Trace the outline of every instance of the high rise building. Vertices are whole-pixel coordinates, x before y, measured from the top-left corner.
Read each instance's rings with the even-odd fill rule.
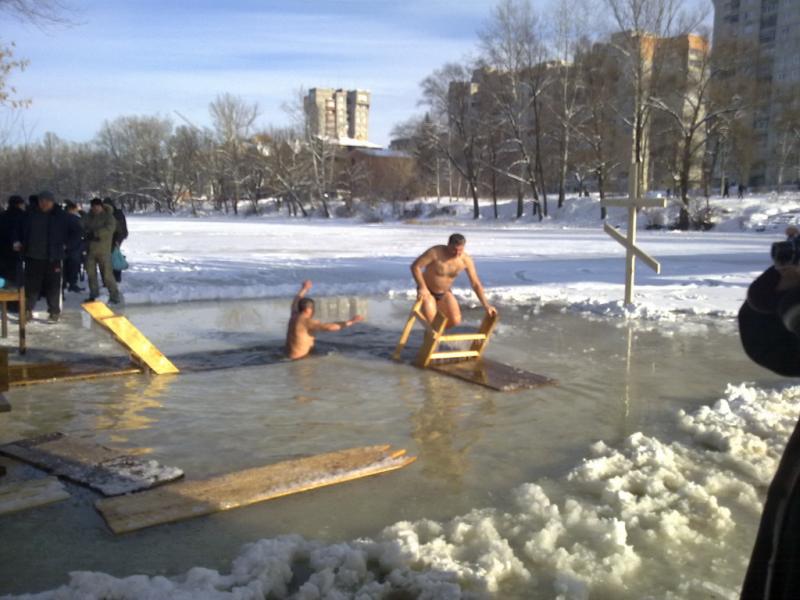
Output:
[[[721,44],[736,44],[752,58],[747,66],[751,76],[756,79],[757,92],[754,105],[747,113],[747,124],[752,128],[751,157],[747,160],[748,164],[739,166],[741,182],[752,186],[776,184],[775,158],[780,141],[781,129],[777,123],[780,111],[779,96],[783,88],[800,83],[800,11],[796,2],[784,0],[713,0],[715,10],[714,25],[714,38],[715,48]]]
[[[370,94],[367,90],[354,90],[346,91],[341,89],[321,88],[312,88],[308,93],[304,101],[304,106],[309,125],[314,134],[345,145],[360,145],[359,143],[369,145],[368,137]]]

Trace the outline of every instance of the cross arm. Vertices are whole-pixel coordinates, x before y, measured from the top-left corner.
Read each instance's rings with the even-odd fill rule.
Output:
[[[637,257],[658,274],[660,274],[661,264],[634,244],[633,244],[615,228],[605,223],[604,226],[604,231]]]
[[[601,206],[610,207],[620,207],[629,208],[632,204],[638,208],[666,207],[666,199],[662,198],[642,198],[638,199],[633,202],[628,198],[609,198],[601,201]]]

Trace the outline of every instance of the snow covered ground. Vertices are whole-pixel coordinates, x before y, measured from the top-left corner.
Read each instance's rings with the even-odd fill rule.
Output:
[[[198,567],[181,575],[116,577],[98,573],[74,573],[67,585],[37,598],[422,598],[531,597],[527,590],[538,589],[534,597],[583,598],[735,598],[746,565],[749,541],[742,539],[736,524],[757,522],[764,490],[800,410],[800,387],[764,389],[733,381],[714,404],[674,416],[682,433],[673,440],[637,433],[615,448],[598,441],[562,481],[534,481],[516,488],[514,508],[479,507],[449,521],[398,522],[374,536],[332,545],[295,536],[259,540],[244,548],[225,573]],[[453,231],[462,232],[491,298],[501,306],[553,304],[598,315],[688,323],[700,318],[731,321],[744,297],[747,284],[769,264],[769,247],[800,206],[800,199],[760,198],[728,202],[730,211],[715,232],[640,231],[640,245],[663,263],[660,277],[639,265],[636,305],[631,311],[622,307],[623,250],[602,232],[595,205],[575,201],[571,220],[557,216],[543,223],[481,220],[475,224],[460,214],[415,221],[368,224],[354,220],[300,221],[277,217],[248,219],[131,217],[131,241],[124,248],[132,265],[123,285],[127,303],[160,303],[192,300],[291,296],[302,279],[313,279],[315,296],[338,294],[412,296],[409,260]],[[621,212],[614,212],[609,220],[621,225]],[[472,298],[466,287],[458,293]]]
[[[159,303],[198,300],[291,296],[303,278],[312,278],[317,295],[350,294],[410,294],[414,287],[408,264],[429,246],[446,241],[448,235],[457,230],[467,237],[467,250],[475,258],[481,279],[496,303],[555,303],[600,314],[623,315],[624,249],[596,227],[575,229],[462,222],[419,224],[372,224],[252,220],[134,218],[130,219],[131,240],[124,249],[133,268],[126,276],[124,291],[127,303]],[[781,237],[767,234],[649,231],[639,233],[640,246],[663,263],[660,277],[642,265],[638,266],[635,316],[676,319],[679,314],[733,316],[743,298],[746,285],[769,264],[769,245]],[[464,298],[472,295],[465,279],[457,284]]]

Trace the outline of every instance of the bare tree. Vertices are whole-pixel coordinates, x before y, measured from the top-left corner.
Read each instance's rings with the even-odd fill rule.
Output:
[[[665,69],[658,88],[648,102],[670,121],[667,131],[660,132],[660,136],[672,151],[668,162],[672,164],[673,171],[681,201],[679,227],[684,230],[690,228],[689,188],[693,181],[699,184],[702,176],[702,159],[713,127],[730,115],[736,114],[742,107],[742,97],[738,94],[713,94],[714,87],[721,75],[727,73],[732,67],[729,58],[718,52],[712,62],[712,55],[707,39],[701,36],[691,36],[661,43],[669,45],[663,60],[667,64],[678,65],[675,69]],[[688,49],[688,67],[683,65]]]
[[[584,155],[586,164],[595,177],[601,202],[605,199],[610,176],[619,165],[616,149],[619,145],[617,121],[617,115],[614,109],[614,102],[619,75],[616,63],[603,48],[594,45],[587,39],[582,41],[576,61],[581,72],[581,103],[586,107],[574,124],[574,131],[580,142],[580,147],[587,150]],[[601,220],[606,218],[606,208],[601,206]]]
[[[233,191],[233,213],[238,215],[238,207],[241,197],[241,189],[245,179],[249,176],[246,164],[252,159],[250,138],[254,131],[255,123],[259,115],[258,103],[249,103],[241,97],[226,93],[218,97],[208,106],[217,140],[217,146],[219,174],[224,178],[220,182],[223,188],[220,192],[225,193],[228,183]]]
[[[493,100],[484,103],[492,107],[490,126],[493,131],[502,130],[506,136],[502,146],[505,152],[515,154],[517,158],[501,171],[503,175],[528,186],[533,200],[533,213],[541,219],[547,215],[547,200],[542,157],[544,132],[543,95],[554,80],[554,73],[546,61],[548,57],[538,17],[529,0],[503,0],[495,7],[489,20],[479,32],[482,59],[488,70],[483,78],[484,95],[490,95]],[[523,217],[522,194],[518,197],[517,218]]]
[[[587,104],[581,101],[587,98],[582,92],[581,72],[575,61],[580,42],[587,36],[587,20],[590,14],[589,4],[583,0],[557,0],[553,18],[554,29],[553,42],[556,65],[553,92],[550,96],[554,101],[549,105],[557,121],[558,161],[558,208],[562,207],[565,199],[567,175],[569,167],[571,137],[581,113],[588,108]]]
[[[700,8],[692,12],[683,9],[683,0],[605,0],[618,33],[612,37],[611,46],[616,50],[628,87],[620,97],[621,101],[617,110],[631,131],[631,156],[629,174],[629,193],[632,198],[641,197],[647,186],[648,178],[647,168],[650,140],[648,135],[653,108],[653,104],[649,101],[659,76],[659,63],[654,57],[659,39],[690,33],[701,23],[706,13]]]
[[[481,116],[480,110],[474,105],[477,88],[471,81],[471,68],[466,64],[448,63],[422,81],[422,104],[428,105],[433,126],[429,129],[430,136],[429,141],[436,144],[441,152],[466,182],[473,201],[473,218],[480,218],[479,195],[480,163],[484,146],[481,137],[483,131],[480,120]]]

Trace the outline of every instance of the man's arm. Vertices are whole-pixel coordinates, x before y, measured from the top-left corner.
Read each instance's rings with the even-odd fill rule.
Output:
[[[482,284],[478,277],[474,263],[471,257],[465,255],[464,259],[467,275],[470,281],[472,287],[481,304],[489,315],[493,315],[497,314],[496,309],[488,303],[488,301],[485,296]]]
[[[320,331],[329,332],[335,332],[350,327],[356,323],[364,320],[364,317],[360,315],[355,315],[354,317],[346,321],[325,323],[318,321],[311,321],[308,326],[308,329],[311,333]]]
[[[302,284],[300,289],[293,299],[291,307],[291,314],[294,315],[298,313],[298,304],[300,300],[304,297],[311,288],[312,284],[311,280],[305,280]]]
[[[436,258],[436,252],[434,247],[430,248],[413,262],[410,268],[413,277],[417,285],[418,297],[420,299],[431,294],[424,279],[423,273],[423,269],[433,262]]]

